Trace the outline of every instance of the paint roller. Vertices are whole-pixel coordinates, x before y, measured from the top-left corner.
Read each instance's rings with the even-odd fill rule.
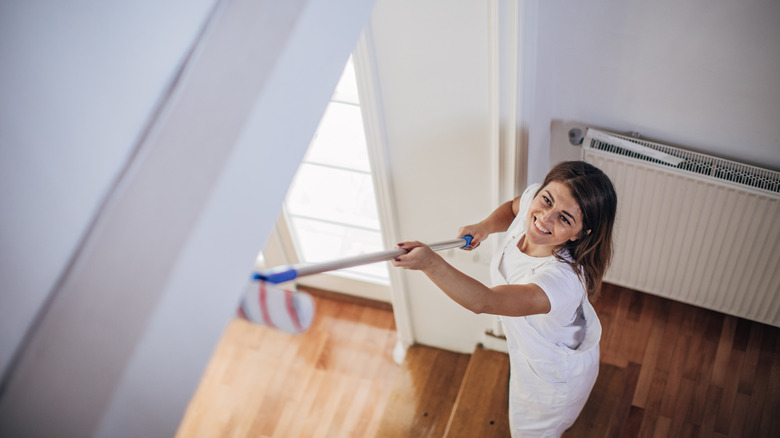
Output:
[[[406,249],[399,248],[390,250],[360,255],[321,263],[309,264],[286,265],[253,273],[252,281],[246,286],[237,314],[240,318],[290,333],[300,333],[308,329],[314,318],[314,300],[309,294],[295,290],[283,289],[275,285],[306,276],[341,269],[384,261],[388,261],[407,253]],[[465,236],[460,238],[428,245],[434,252],[458,247],[465,248],[471,244],[472,236]]]

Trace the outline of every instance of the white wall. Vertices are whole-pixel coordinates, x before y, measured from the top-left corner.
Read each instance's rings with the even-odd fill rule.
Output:
[[[4,370],[32,320],[65,268],[112,183],[120,173],[149,120],[214,4],[214,0],[173,1],[149,1],[95,5],[81,8],[58,1],[0,2],[0,181],[0,279],[2,286],[0,297],[0,372]]]
[[[527,122],[528,132],[516,132],[519,145],[527,134],[527,182],[539,182],[556,159],[580,154],[576,147],[558,154],[549,146],[554,138],[566,148],[568,122],[638,133],[645,137],[780,170],[780,134],[776,127],[780,106],[780,51],[776,50],[780,35],[780,2],[746,1],[633,2],[606,0],[588,2],[521,0],[516,47],[523,70],[516,79],[523,89],[520,128]],[[489,162],[492,144],[489,94],[492,81],[509,71],[493,76],[488,69],[490,38],[489,2],[424,2],[380,0],[372,20],[386,121],[392,183],[397,201],[400,239],[436,240],[453,236],[459,226],[479,219],[492,210],[491,185],[496,176]],[[470,351],[486,321],[457,307],[418,273],[403,273],[416,341],[460,351]],[[484,281],[490,254],[483,248],[479,261],[460,255],[453,261]],[[552,125],[560,131],[551,136]],[[503,9],[510,2],[497,2]]]
[[[482,1],[459,2],[456,7],[443,1],[379,0],[371,18],[388,145],[389,173],[397,207],[397,240],[418,240],[432,242],[455,238],[459,227],[479,220],[492,210],[490,160],[491,129],[488,72],[488,5]],[[483,330],[486,317],[474,315],[449,299],[420,272],[404,272],[402,276],[408,299],[411,323],[416,342],[471,353]],[[468,272],[486,281],[487,266],[472,257],[481,255],[486,263],[488,254],[449,251],[459,256],[450,260]]]
[[[0,320],[6,321],[20,308],[29,316],[14,319],[15,330],[2,348],[21,346],[19,357],[3,378],[0,396],[0,436],[172,436],[225,323],[233,315],[242,286],[276,218],[287,187],[372,6],[372,1],[273,1],[222,0],[201,39],[195,36],[213,4],[203,2],[196,14],[183,13],[193,6],[172,2],[137,4],[117,11],[118,5],[85,4],[58,7],[39,2],[3,7],[2,45],[3,64],[9,75],[1,75],[3,123],[16,110],[4,96],[15,96],[24,110],[2,132],[3,263],[22,256],[1,278],[3,295]],[[197,46],[180,76],[174,76],[191,45]],[[26,339],[20,335],[40,308],[42,312]],[[56,241],[57,254],[45,254],[51,239]],[[41,270],[47,281],[28,281]],[[176,78],[169,96],[164,90]],[[53,126],[61,130],[42,136]]]
[[[776,128],[780,117],[780,53],[780,2],[749,0],[628,2],[617,0],[598,0],[587,2],[553,1],[539,2],[538,33],[537,86],[529,158],[529,181],[540,180],[549,166],[550,123],[554,120],[575,121],[618,131],[638,132],[644,137],[776,170],[780,169],[780,131]]]

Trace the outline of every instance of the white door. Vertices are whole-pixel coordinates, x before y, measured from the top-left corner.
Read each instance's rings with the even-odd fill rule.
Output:
[[[314,263],[385,250],[380,223],[353,62],[350,58],[306,154],[289,189],[282,213],[273,236],[263,252],[264,264],[269,267],[281,264]],[[298,284],[344,293],[387,302],[391,301],[387,261],[300,278]]]

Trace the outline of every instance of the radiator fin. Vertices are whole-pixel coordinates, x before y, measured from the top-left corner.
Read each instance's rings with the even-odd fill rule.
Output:
[[[635,138],[610,133],[610,135],[653,149],[684,160],[684,162],[676,166],[668,163],[606,142],[590,139],[590,148],[610,153],[677,169],[687,172],[760,189],[780,194],[780,172],[765,169],[678,148]]]
[[[712,176],[697,174],[662,163],[652,163],[643,158],[613,152],[604,147],[590,147],[592,141],[586,137],[582,158],[602,169],[612,180],[618,193],[618,214],[615,226],[615,256],[605,281],[707,308],[780,327],[780,197],[775,190],[750,188]]]

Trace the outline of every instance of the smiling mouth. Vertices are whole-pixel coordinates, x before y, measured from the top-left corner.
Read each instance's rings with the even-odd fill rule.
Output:
[[[544,234],[552,234],[551,231],[548,230],[540,225],[539,225],[538,221],[536,217],[534,217],[534,225],[537,230]]]

